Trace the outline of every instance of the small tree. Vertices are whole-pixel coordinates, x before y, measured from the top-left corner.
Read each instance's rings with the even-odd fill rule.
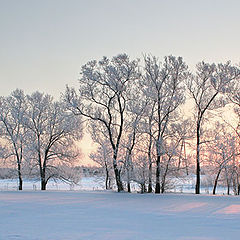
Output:
[[[207,145],[206,151],[207,150],[209,154],[209,159],[210,165],[213,165],[214,169],[215,178],[214,179],[213,194],[216,194],[216,192],[218,181],[223,170],[229,167],[234,158],[238,155],[236,151],[235,142],[236,138],[232,134],[227,131],[226,126],[217,122],[215,128],[214,132],[209,132],[210,137],[212,138]]]
[[[23,185],[22,172],[22,163],[24,159],[25,152],[28,141],[28,131],[25,125],[25,115],[27,107],[26,100],[25,96],[22,90],[16,89],[18,90],[13,91],[10,96],[6,97],[0,97],[0,135],[3,140],[6,144],[4,153],[2,157],[9,158],[13,157],[17,165],[18,180],[19,182],[18,189],[22,190]]]
[[[27,96],[28,100],[28,108],[26,125],[30,133],[30,142],[28,150],[30,154],[37,164],[39,170],[41,181],[41,190],[46,190],[46,186],[50,178],[64,178],[64,175],[60,173],[62,163],[69,164],[79,155],[74,147],[74,142],[81,139],[82,135],[82,130],[81,119],[75,116],[65,108],[65,105],[61,102],[53,101],[53,97],[37,92],[36,92],[31,95]]]
[[[153,159],[154,139],[154,135],[155,129],[154,131],[154,126],[155,120],[154,122],[155,110],[155,101],[152,101],[148,94],[144,91],[144,87],[145,83],[143,80],[143,85],[141,88],[143,91],[143,98],[145,101],[145,109],[141,118],[141,128],[140,132],[142,132],[141,139],[142,137],[142,143],[147,146],[141,146],[141,149],[144,150],[147,155],[148,163],[148,186],[147,190],[150,194],[153,190],[153,181],[152,177],[154,158]]]
[[[133,155],[134,149],[141,134],[142,135],[143,134],[142,127],[142,118],[145,112],[147,103],[139,90],[139,85],[136,84],[134,88],[137,90],[131,90],[131,96],[129,96],[130,100],[129,100],[127,105],[126,122],[124,130],[124,134],[122,146],[125,150],[125,162],[124,164],[126,172],[127,178],[127,191],[131,193],[131,187],[130,183],[132,179],[133,175]]]
[[[210,64],[203,62],[199,62],[196,67],[197,69],[195,74],[188,78],[187,86],[191,96],[193,98],[195,106],[196,135],[196,180],[195,193],[198,194],[200,193],[200,145],[202,144],[201,140],[203,123],[204,122],[206,113],[210,110],[222,107],[225,103],[222,98],[224,93],[228,91],[231,82],[239,77],[240,73],[239,68],[232,66],[229,61],[225,64]]]
[[[177,57],[171,56],[165,57],[163,63],[159,62],[156,57],[149,56],[145,56],[144,60],[145,64],[144,69],[144,78],[146,87],[144,90],[145,94],[151,99],[151,103],[154,107],[154,137],[156,149],[156,182],[155,193],[160,193],[160,165],[161,159],[164,154],[164,136],[170,122],[173,121],[176,116],[176,112],[181,104],[183,104],[185,99],[183,81],[188,75],[187,69],[187,65],[183,61],[181,57],[175,58]]]
[[[104,132],[105,131],[102,132],[98,127],[98,125],[94,124],[97,122],[91,122],[91,123],[89,127],[89,131],[94,142],[98,144],[98,148],[97,149],[94,153],[90,154],[90,158],[104,169],[105,173],[105,188],[107,189],[111,189],[111,181],[112,175],[111,177],[112,166],[111,162],[112,163],[111,159],[112,155],[112,149]]]

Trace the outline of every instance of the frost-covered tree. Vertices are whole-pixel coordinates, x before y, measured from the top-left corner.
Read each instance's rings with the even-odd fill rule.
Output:
[[[152,131],[154,138],[156,149],[156,182],[155,193],[160,193],[160,167],[161,159],[164,154],[164,136],[170,122],[175,120],[176,116],[176,112],[179,106],[185,101],[183,81],[188,75],[187,66],[181,57],[168,56],[164,58],[164,62],[160,62],[156,57],[150,56],[144,56],[144,81],[145,83],[144,94],[150,98],[152,106],[154,106],[153,113],[154,111],[154,130]]]
[[[142,117],[141,123],[141,130],[144,134],[142,136],[143,140],[142,140],[145,144],[144,143],[145,146],[141,148],[144,149],[145,149],[145,153],[147,154],[148,164],[148,193],[151,193],[153,190],[153,181],[152,177],[154,158],[153,159],[154,139],[154,116],[155,102],[150,102],[149,98],[147,98],[146,101],[146,107]]]
[[[16,89],[18,90],[13,91],[10,96],[6,97],[0,97],[0,137],[4,145],[1,157],[6,158],[14,158],[17,166],[18,180],[18,189],[22,190],[23,181],[22,176],[22,165],[25,155],[26,147],[28,143],[28,131],[25,125],[25,115],[27,107],[26,98],[22,90]]]
[[[90,158],[104,169],[105,175],[105,188],[107,189],[111,189],[112,187],[112,159],[112,148],[110,144],[109,143],[106,133],[105,134],[104,128],[102,128],[98,125],[96,121],[93,121],[89,123],[88,127],[88,131],[91,135],[93,141],[98,145],[97,150],[90,154]]]
[[[69,165],[79,155],[74,146],[75,140],[80,140],[82,136],[82,129],[81,118],[75,116],[68,110],[62,102],[56,101],[49,95],[38,92],[34,92],[33,94],[27,96],[28,102],[27,120],[26,125],[29,130],[30,136],[30,143],[28,147],[28,151],[31,158],[35,163],[39,170],[41,182],[41,190],[46,190],[46,186],[50,178],[58,178],[66,180],[66,178],[61,170],[61,168],[67,169],[62,165]]]
[[[232,104],[233,102],[233,110],[235,114],[236,118],[236,124],[230,123],[228,121],[228,124],[234,131],[240,140],[240,82],[238,81],[236,81],[232,88],[228,92],[228,96],[231,102]],[[237,126],[234,126],[235,125]]]
[[[172,179],[181,176],[182,169],[186,169],[186,173],[188,174],[188,161],[186,151],[186,146],[187,142],[191,137],[191,132],[189,128],[191,127],[191,123],[188,119],[183,121],[182,119],[177,122],[169,125],[164,142],[164,150],[165,154],[163,155],[161,167],[162,174],[161,175],[161,193],[164,193],[167,188],[167,185],[172,182]]]
[[[236,81],[234,85],[230,90],[228,93],[229,98],[231,102],[232,104],[233,102],[233,108],[235,115],[236,122],[235,120],[234,123],[232,123],[228,122],[228,124],[234,132],[236,136],[236,142],[235,140],[236,147],[238,150],[239,152],[240,129],[240,85],[239,81]],[[230,169],[227,170],[228,174],[230,172],[232,176],[231,178],[233,182],[233,190],[235,194],[239,195],[240,193],[240,168],[239,159],[235,158],[237,159],[234,158],[231,165],[232,165]]]
[[[191,142],[194,135],[193,121],[189,118],[185,119],[180,118],[178,122],[171,125],[170,134],[171,136],[172,134],[173,141],[176,143],[178,156],[177,163],[177,169],[179,170],[184,169],[187,176],[189,173],[189,168],[188,170],[189,164],[189,160],[188,158],[189,150],[191,146]]]
[[[141,193],[145,193],[147,190],[146,186],[148,178],[148,165],[147,156],[144,154],[136,154],[136,155],[133,162],[134,164],[134,170],[133,181],[137,183],[140,187],[141,191]]]
[[[205,151],[207,151],[208,152],[209,166],[212,166],[213,168],[214,179],[213,194],[216,194],[217,185],[221,175],[224,169],[228,168],[228,166],[232,164],[233,160],[235,159],[238,154],[236,151],[236,136],[229,132],[224,124],[217,122],[215,128],[214,126],[214,130],[208,132],[208,138],[211,139],[207,144]]]
[[[126,107],[128,99],[128,92],[135,83],[135,81],[139,78],[138,65],[138,61],[134,60],[132,62],[126,54],[121,54],[111,59],[111,60],[106,57],[99,61],[91,61],[84,65],[81,70],[81,76],[79,80],[79,89],[77,93],[73,88],[67,88],[65,95],[65,100],[69,108],[77,115],[85,116],[90,121],[96,121],[100,128],[104,128],[107,138],[112,149],[112,163],[114,171],[116,183],[118,191],[122,191],[123,187],[118,159],[118,155],[125,123],[125,119]]]
[[[112,180],[111,182],[112,176],[111,174],[112,166],[111,160],[112,156],[112,151],[111,147],[109,150],[109,146],[110,147],[108,143],[107,144],[101,143],[95,152],[90,154],[90,158],[95,162],[101,166],[104,170],[105,174],[105,189],[111,189],[112,187]]]
[[[189,91],[192,98],[194,102],[195,107],[194,114],[195,112],[196,130],[196,180],[195,193],[198,194],[200,193],[200,165],[201,161],[200,156],[200,147],[202,143],[201,139],[203,123],[206,118],[205,117],[206,113],[210,110],[222,107],[226,104],[223,98],[223,94],[229,91],[230,83],[239,77],[240,73],[239,68],[232,66],[230,62],[217,64],[211,64],[203,62],[199,62],[196,67],[196,73],[188,78],[187,85]]]
[[[139,140],[140,135],[144,134],[142,127],[143,127],[142,120],[144,114],[146,109],[147,102],[142,93],[139,89],[141,87],[137,84],[135,84],[129,92],[129,100],[127,106],[126,119],[126,123],[124,129],[124,134],[122,144],[122,146],[125,152],[125,156],[124,167],[126,173],[127,187],[127,191],[131,193],[131,180],[134,180],[134,174],[133,155],[135,147],[137,144]]]

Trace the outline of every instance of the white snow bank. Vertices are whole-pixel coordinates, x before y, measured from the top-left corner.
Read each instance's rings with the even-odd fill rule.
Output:
[[[48,191],[44,192],[36,191],[2,191],[0,194],[0,239],[3,240],[173,240],[194,240],[239,239],[240,231],[239,227],[240,213],[240,198],[233,196],[215,196],[179,194],[153,195],[155,194],[133,194],[109,192],[100,191],[96,192],[62,191]]]

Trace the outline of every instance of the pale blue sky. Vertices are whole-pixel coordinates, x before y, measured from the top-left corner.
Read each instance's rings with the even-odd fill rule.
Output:
[[[66,84],[77,86],[78,75],[81,65],[92,59],[99,59],[104,55],[110,57],[119,53],[127,53],[132,57],[141,57],[142,53],[152,53],[160,58],[170,54],[182,56],[190,66],[194,66],[200,60],[220,62],[230,59],[234,63],[240,63],[240,0],[234,0],[149,0],[62,0],[0,0],[0,81],[1,85],[0,95],[7,95],[16,88],[22,88],[28,93],[37,90],[43,91],[58,96],[60,92],[64,90]]]

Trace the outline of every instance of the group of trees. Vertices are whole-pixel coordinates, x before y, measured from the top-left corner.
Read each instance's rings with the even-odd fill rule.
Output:
[[[114,180],[118,191],[126,190],[131,193],[131,184],[135,182],[140,184],[142,192],[151,192],[155,189],[155,193],[163,192],[169,187],[171,176],[179,176],[188,175],[193,162],[195,162],[196,184],[195,194],[200,194],[200,188],[201,164],[208,165],[216,175],[214,194],[220,176],[224,171],[229,184],[233,184],[236,190],[240,191],[238,176],[239,176],[238,155],[239,125],[231,122],[227,124],[222,114],[215,116],[229,103],[234,110],[230,113],[236,115],[236,119],[240,120],[240,99],[238,82],[240,77],[240,68],[229,63],[211,64],[203,62],[197,64],[195,72],[191,72],[181,57],[167,56],[161,61],[156,57],[151,55],[146,55],[141,59],[131,60],[127,54],[121,54],[109,59],[105,57],[99,61],[91,61],[82,66],[78,90],[67,86],[60,102],[54,102],[50,96],[38,93],[25,96],[22,91],[17,90],[8,97],[0,99],[0,111],[1,137],[7,146],[9,156],[14,156],[17,163],[19,175],[19,183],[21,178],[21,166],[23,159],[29,164],[38,167],[43,189],[50,177],[58,176],[61,172],[58,168],[63,161],[70,162],[77,156],[73,148],[73,143],[81,138],[82,130],[81,120],[85,121],[84,126],[91,135],[98,148],[90,157],[105,169],[106,177],[106,188],[111,188]],[[230,178],[230,165],[233,170]]]
[[[78,92],[73,88],[67,88],[63,98],[69,108],[75,115],[82,116],[88,120],[87,127],[92,136],[93,141],[99,144],[99,148],[96,153],[91,155],[92,159],[102,165],[106,170],[106,187],[109,187],[109,173],[113,172],[118,192],[122,191],[126,182],[128,192],[131,192],[131,182],[138,182],[142,187],[142,191],[146,191],[146,185],[148,185],[147,192],[152,192],[154,183],[156,193],[164,192],[168,182],[167,176],[173,174],[177,175],[184,170],[188,173],[190,147],[194,142],[196,154],[195,160],[196,166],[196,194],[200,194],[200,186],[201,164],[206,158],[206,151],[200,152],[207,143],[213,142],[214,138],[206,140],[206,135],[204,131],[207,121],[214,129],[214,119],[209,114],[212,110],[221,109],[227,104],[233,101],[239,107],[238,81],[240,74],[240,69],[229,62],[222,64],[212,64],[201,62],[197,64],[195,73],[190,72],[187,65],[181,57],[167,56],[161,61],[152,55],[145,55],[141,62],[139,59],[131,60],[128,55],[122,54],[109,59],[105,57],[99,61],[91,61],[82,67]],[[183,113],[186,109],[192,113],[188,119]],[[232,155],[231,159],[236,157],[237,153]],[[234,140],[236,148],[238,141]],[[231,147],[226,144],[225,148]],[[153,168],[155,175],[153,179]]]
[[[78,155],[78,151],[74,146],[75,141],[80,139],[82,135],[82,128],[81,119],[72,114],[66,107],[64,103],[60,101],[54,101],[50,95],[35,92],[30,95],[25,95],[23,91],[17,89],[11,93],[9,97],[0,97],[0,132],[1,158],[13,163],[17,166],[18,181],[19,183],[18,189],[22,191],[23,184],[22,172],[28,172],[29,175],[37,172],[41,181],[41,189],[46,191],[46,186],[50,178],[60,178],[66,180],[73,180],[71,173],[71,165]]]

